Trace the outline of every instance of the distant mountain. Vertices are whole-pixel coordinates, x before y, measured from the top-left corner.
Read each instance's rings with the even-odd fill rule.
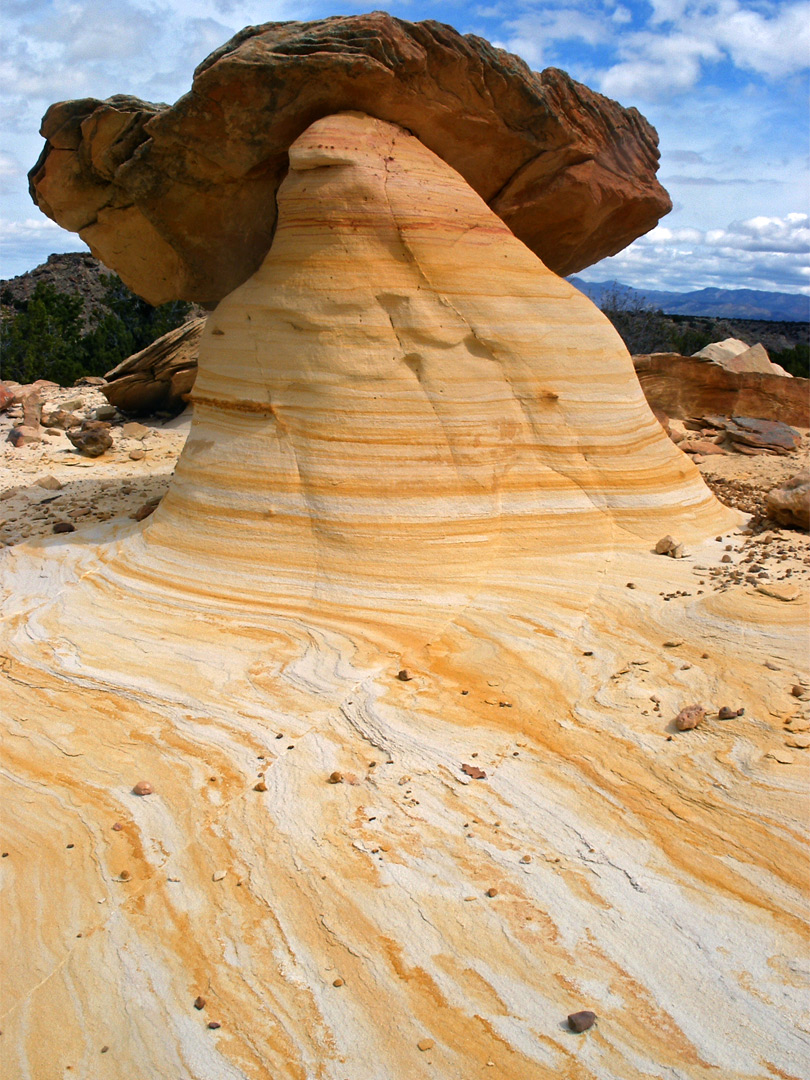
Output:
[[[630,308],[648,306],[668,314],[771,321],[810,322],[810,297],[804,295],[743,289],[737,290],[709,288],[687,293],[637,289],[615,281],[591,282],[572,276],[569,281],[600,306],[605,296],[615,297]]]

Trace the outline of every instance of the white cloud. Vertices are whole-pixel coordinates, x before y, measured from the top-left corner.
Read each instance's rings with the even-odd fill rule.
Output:
[[[783,217],[761,216],[731,223],[724,228],[704,231],[696,228],[659,226],[617,255],[589,268],[582,276],[590,280],[615,279],[638,288],[690,291],[706,287],[745,288],[769,291],[794,291],[810,295],[810,269],[807,258],[810,247],[810,221],[805,213],[791,213]]]
[[[804,0],[797,3],[772,6],[767,14],[740,0],[651,0],[654,11],[649,28],[623,36],[617,43],[618,62],[610,66],[601,76],[601,90],[611,96],[652,102],[669,92],[688,90],[697,84],[707,64],[725,62],[771,79],[780,79],[807,69],[810,64],[810,3]]]

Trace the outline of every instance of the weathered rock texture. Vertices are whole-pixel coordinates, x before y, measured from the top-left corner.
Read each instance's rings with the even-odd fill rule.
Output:
[[[196,377],[198,349],[206,318],[198,318],[168,332],[139,352],[129,357],[105,375],[108,382],[103,391],[109,402],[125,412],[135,415],[143,415],[158,411],[180,411],[187,402]]]
[[[196,70],[192,91],[171,107],[122,96],[64,102],[50,107],[41,128],[47,147],[30,175],[32,196],[42,210],[64,227],[74,231],[138,293],[154,304],[178,297],[213,304],[247,279],[258,267],[270,245],[275,227],[275,192],[288,167],[287,148],[317,118],[353,108],[405,126],[458,171],[512,230],[558,274],[571,273],[619,250],[652,227],[671,205],[655,177],[658,162],[657,135],[636,109],[624,109],[553,68],[534,74],[519,58],[437,22],[410,23],[378,12],[306,23],[272,23],[246,29],[207,58]]]
[[[803,469],[786,483],[772,489],[766,496],[766,505],[770,517],[783,524],[793,525],[810,530],[810,469]]]
[[[784,707],[764,660],[771,648],[793,669],[803,609],[762,595],[749,611],[725,593],[664,605],[657,590],[691,582],[688,560],[658,559],[650,547],[669,528],[691,546],[734,526],[739,517],[717,503],[650,413],[616,332],[591,303],[541,265],[454,171],[400,128],[354,114],[318,121],[292,145],[273,247],[259,270],[216,308],[203,334],[193,427],[168,494],[144,524],[53,540],[3,553],[3,711],[7,830],[3,1047],[10,1070],[50,1079],[72,1069],[142,1077],[463,1080],[490,1072],[504,1080],[646,1076],[706,1080],[799,1074],[807,1047],[800,981],[805,818],[800,767],[763,758],[774,740],[767,707]],[[745,703],[746,716],[666,738],[665,726],[687,703],[709,703],[721,685],[724,701]],[[564,1018],[588,1010],[599,1018],[594,1031],[573,1035]]]
[[[633,363],[644,393],[653,410],[669,417],[680,418],[712,414],[728,416],[734,414],[781,421],[802,427],[810,427],[810,381],[799,378],[788,378],[772,373],[729,371],[719,364],[694,357],[684,357],[677,354],[656,353],[633,356]]]

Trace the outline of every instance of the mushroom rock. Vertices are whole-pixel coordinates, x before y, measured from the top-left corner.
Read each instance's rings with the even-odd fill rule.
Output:
[[[80,235],[134,290],[155,305],[178,297],[213,305],[254,273],[270,247],[275,225],[275,194],[287,168],[287,148],[313,121],[350,108],[404,126],[453,167],[552,271],[567,275],[616,252],[653,227],[672,205],[655,177],[659,157],[656,132],[635,109],[625,109],[552,68],[535,74],[517,57],[435,21],[412,23],[379,13],[248,27],[208,57],[196,70],[192,90],[171,107],[124,96],[63,102],[49,108],[41,130],[48,143],[30,176],[32,198],[47,215]]]
[[[2,714],[8,718],[3,778],[19,811],[5,821],[6,922],[4,1057],[19,1074],[56,1075],[105,1044],[123,1076],[464,1078],[491,1062],[503,1080],[549,1080],[571,1071],[573,1047],[564,1018],[586,1002],[599,1018],[600,1037],[587,1043],[592,1075],[750,1076],[751,1060],[797,1075],[806,1048],[797,1016],[802,993],[792,960],[801,947],[803,784],[766,757],[772,725],[702,728],[667,743],[649,695],[668,716],[721,686],[748,709],[773,697],[761,650],[796,657],[805,607],[761,596],[754,612],[729,593],[695,597],[688,560],[658,560],[651,546],[668,529],[693,548],[741,519],[717,502],[650,413],[618,334],[589,301],[542,264],[454,169],[402,128],[354,111],[319,119],[291,143],[272,247],[258,269],[209,315],[201,343],[193,425],[167,496],[145,522],[105,526],[2,552]],[[691,600],[663,605],[657,590],[663,574]],[[712,656],[681,672],[683,654],[698,658],[710,638]],[[131,788],[146,775],[155,794],[138,800]]]

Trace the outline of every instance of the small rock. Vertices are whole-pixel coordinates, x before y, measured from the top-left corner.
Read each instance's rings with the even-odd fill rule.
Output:
[[[584,1010],[568,1015],[567,1019],[569,1027],[573,1032],[581,1033],[591,1028],[594,1024],[596,1020],[596,1016],[592,1011]]]
[[[120,822],[115,822],[112,826],[112,830],[115,831],[121,831],[123,827]]]
[[[335,987],[340,987],[344,985],[344,980],[339,977],[334,979],[332,985]]]
[[[663,648],[675,648],[680,646],[684,643],[682,639],[673,639],[675,640],[670,640],[663,643]]]
[[[525,864],[529,864],[532,860],[532,856],[528,854],[524,854],[520,859],[520,863]]]
[[[655,553],[663,555],[668,554],[677,546],[677,542],[671,535],[667,535],[658,541],[655,546]]]
[[[499,891],[493,887],[486,890],[486,897],[493,897],[497,895]]]
[[[194,1009],[201,1010],[205,1007],[206,1001],[205,997],[199,996],[194,999]]]
[[[130,872],[125,869],[121,870],[118,876],[120,880],[125,881],[130,880],[131,876]]]
[[[329,775],[328,782],[331,784],[338,784],[343,782],[343,774],[338,771],[334,771]]]
[[[732,557],[727,553],[722,556],[720,561],[723,563],[732,563]]]
[[[797,697],[801,697],[805,691],[803,687],[798,684],[794,684],[791,688],[791,692],[792,696]]]
[[[677,543],[667,554],[673,558],[680,559],[685,557],[686,553],[684,545],[681,543]]]
[[[221,1028],[221,1023],[217,1021],[209,1021],[207,1025],[208,1029],[215,1030]]]
[[[744,714],[744,708],[736,709],[726,706],[724,706],[719,709],[718,715],[719,719],[724,720],[735,718]]]
[[[474,779],[486,779],[486,772],[475,765],[462,764],[461,769],[462,772]]]
[[[150,500],[142,506],[133,514],[131,516],[134,520],[139,521],[143,520],[154,512],[161,500],[160,498],[155,498]]]
[[[116,407],[108,404],[97,407],[94,411],[93,416],[96,421],[109,421],[114,419],[116,415]]]
[[[143,449],[135,449],[130,451],[128,455],[129,459],[135,461],[139,461],[145,458],[146,454]]]
[[[417,1044],[417,1046],[420,1051],[427,1051],[433,1048],[435,1044],[434,1039],[426,1038],[421,1040]]]
[[[225,878],[227,874],[227,870],[216,870],[212,875],[212,881],[217,882],[221,881]]]
[[[11,443],[15,448],[19,448],[23,446],[35,444],[41,441],[40,429],[25,425],[20,425],[11,429],[7,437],[7,441]]]
[[[107,1045],[103,1045],[100,1050],[100,1053],[103,1054],[107,1053],[109,1050],[109,1046]]]
[[[264,780],[260,780],[254,785],[253,790],[259,792],[264,792],[268,790],[266,782]]]
[[[153,793],[153,786],[149,782],[142,780],[135,784],[132,790],[133,793],[139,796],[145,796]]]
[[[56,522],[52,527],[53,534],[65,534],[75,531],[75,525],[69,521],[64,520]]]
[[[411,681],[413,677],[407,669],[402,669],[397,673],[397,678],[401,681]]]
[[[109,423],[97,420],[85,420],[78,431],[71,430],[66,432],[67,437],[77,450],[85,456],[93,458],[102,456],[113,444],[113,440],[109,430]]]
[[[680,731],[685,731],[694,729],[702,722],[706,714],[705,708],[699,705],[695,704],[686,707],[680,711],[675,720],[675,726]]]
[[[132,438],[141,440],[151,433],[151,429],[147,426],[135,421],[123,423],[121,431],[124,436],[128,438]]]
[[[51,475],[47,475],[39,478],[35,481],[36,485],[48,490],[58,490],[62,489],[63,485],[57,478]]]
[[[635,589],[636,585],[632,582],[628,582],[625,586],[629,589]]]

